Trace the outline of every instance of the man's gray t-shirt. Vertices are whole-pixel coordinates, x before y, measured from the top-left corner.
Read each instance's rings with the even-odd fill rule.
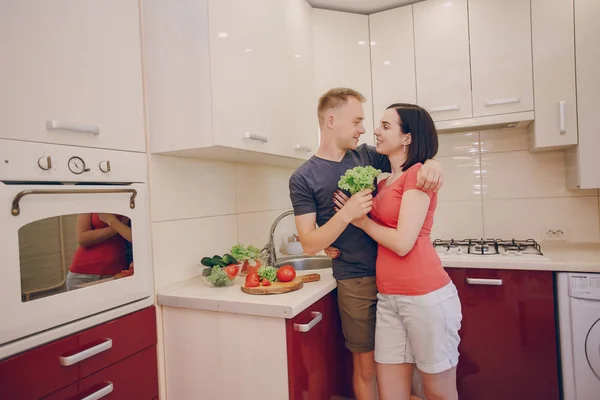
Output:
[[[386,172],[390,172],[390,163],[386,156],[378,154],[373,146],[361,145],[355,150],[348,150],[340,162],[330,161],[313,156],[297,169],[291,177],[289,183],[290,196],[294,210],[296,216],[312,213],[316,213],[317,226],[322,226],[330,220],[335,214],[333,199],[333,193],[339,189],[338,184],[341,176],[349,169],[359,166],[372,166]],[[340,257],[333,260],[333,276],[338,280],[370,276],[374,276],[377,252],[377,244],[363,231],[350,224],[332,245],[340,250]]]

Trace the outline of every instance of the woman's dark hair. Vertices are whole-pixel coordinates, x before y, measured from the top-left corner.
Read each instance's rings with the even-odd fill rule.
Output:
[[[434,123],[429,113],[425,110],[417,105],[404,103],[396,103],[389,106],[388,109],[395,108],[400,120],[400,126],[402,133],[406,134],[410,133],[412,138],[408,151],[407,158],[401,169],[405,171],[417,163],[423,163],[437,154],[438,148],[438,142],[437,131]]]

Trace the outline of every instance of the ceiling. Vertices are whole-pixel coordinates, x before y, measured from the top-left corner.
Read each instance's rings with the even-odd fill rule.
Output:
[[[423,0],[307,0],[309,4],[315,8],[319,8],[340,11],[364,14],[370,14],[399,7],[408,4],[416,3]]]

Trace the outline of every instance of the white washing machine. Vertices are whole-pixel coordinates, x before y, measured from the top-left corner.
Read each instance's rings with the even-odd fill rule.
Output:
[[[561,355],[563,400],[600,400],[600,274],[578,273],[557,273],[557,288],[558,312]]]

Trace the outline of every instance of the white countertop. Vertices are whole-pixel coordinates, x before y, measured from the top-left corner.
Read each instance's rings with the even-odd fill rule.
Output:
[[[292,318],[336,288],[336,282],[332,274],[332,269],[328,269],[305,271],[298,271],[298,276],[318,272],[321,276],[321,281],[305,283],[301,289],[289,293],[268,295],[252,295],[242,292],[240,288],[244,282],[244,278],[238,277],[233,286],[213,288],[207,285],[201,277],[188,280],[160,289],[157,296],[158,305],[204,310],[282,318]]]
[[[191,279],[159,289],[157,299],[159,305],[211,311],[215,311],[280,318],[292,318],[337,287],[330,268],[310,271],[298,271],[298,275],[317,273],[321,274],[321,280],[317,282],[305,283],[302,289],[285,294],[267,295],[252,295],[241,292],[240,286],[244,283],[244,278],[238,277],[234,286],[215,288],[208,286],[201,277]],[[543,249],[545,259],[532,261],[514,256],[450,256],[442,257],[442,266],[449,268],[475,268],[569,272],[600,272],[600,245],[575,245],[553,246],[546,245]]]
[[[478,268],[520,270],[554,271],[559,272],[600,272],[600,245],[585,245],[580,244],[574,245],[553,246],[547,245],[542,247],[544,258],[538,260],[516,256],[486,255],[478,256],[466,256],[456,255],[440,256],[443,266],[447,268]]]

